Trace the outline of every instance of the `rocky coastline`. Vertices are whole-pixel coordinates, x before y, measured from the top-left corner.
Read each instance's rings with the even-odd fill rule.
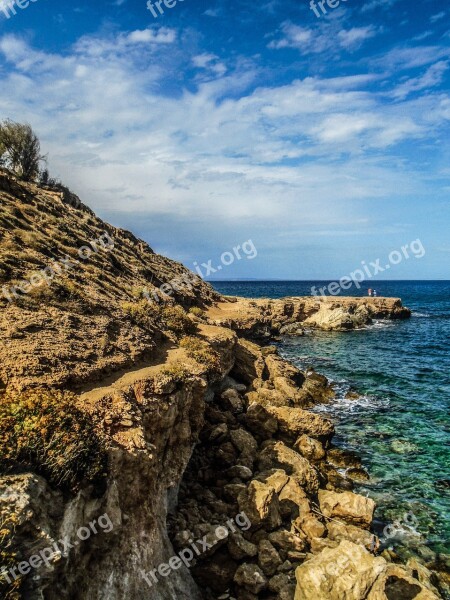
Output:
[[[20,441],[27,450],[12,466],[2,465],[0,480],[0,516],[2,527],[2,555],[19,575],[10,588],[0,585],[2,597],[17,600],[148,600],[365,600],[436,599],[444,596],[448,579],[444,568],[411,559],[406,565],[387,552],[378,555],[378,540],[371,530],[375,502],[354,492],[355,481],[366,475],[358,458],[333,446],[334,423],[307,409],[332,399],[334,393],[326,378],[312,370],[304,373],[282,358],[270,341],[281,335],[302,335],[306,328],[340,331],[367,326],[375,318],[407,318],[410,314],[397,298],[298,298],[252,300],[223,298],[202,280],[181,288],[161,307],[142,298],[142,289],[151,289],[186,273],[183,266],[155,254],[145,243],[100,221],[80,203],[69,202],[45,189],[22,183],[4,171],[0,172],[0,218],[3,259],[2,281],[7,285],[30,271],[30,265],[46,264],[50,248],[74,254],[80,244],[106,230],[114,241],[114,252],[100,254],[38,295],[21,295],[17,302],[2,302],[0,317],[1,347],[0,380],[2,406],[12,406],[0,429],[3,440],[24,423],[13,420],[20,402],[28,410],[36,397],[39,404]],[[62,409],[76,408],[77,427],[86,422],[106,451],[96,478],[81,477],[69,488],[50,476],[73,448],[51,437],[51,471],[44,456],[34,456],[27,445],[37,422],[38,440],[45,437],[50,423],[68,423]],[[105,514],[112,526],[74,544],[78,532],[99,520]],[[28,557],[55,547],[65,539],[65,552],[51,552],[44,565],[32,566]],[[41,425],[42,401],[50,402],[49,418]],[[75,448],[85,442],[75,431]],[[30,223],[41,223],[31,236]],[[338,469],[349,466],[344,477]]]

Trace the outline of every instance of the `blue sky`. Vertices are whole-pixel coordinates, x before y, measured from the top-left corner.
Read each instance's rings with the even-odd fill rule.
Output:
[[[387,274],[391,279],[450,279],[449,209],[450,205],[450,10],[447,3],[434,0],[347,0],[317,19],[307,0],[255,2],[238,0],[180,1],[155,20],[144,0],[84,1],[37,0],[7,19],[0,9],[0,117],[30,122],[39,135],[52,172],[77,192],[103,219],[136,232],[156,250],[188,265],[215,260],[224,252],[251,238],[259,253],[256,259],[237,261],[222,272],[221,278],[335,279],[355,270],[363,260],[372,262],[419,238],[427,251],[423,258],[403,261]]]

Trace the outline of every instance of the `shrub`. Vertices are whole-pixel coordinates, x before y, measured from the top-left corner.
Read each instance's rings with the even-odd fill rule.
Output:
[[[148,327],[155,323],[161,330],[174,333],[176,337],[191,334],[197,332],[197,326],[194,321],[190,318],[181,306],[175,305],[169,305],[163,306],[144,299],[137,302],[122,302],[121,307],[124,312],[128,315],[139,325],[143,327]]]
[[[80,411],[75,404],[76,396],[67,392],[40,390],[30,390],[17,395],[10,392],[3,395],[0,400],[0,462],[2,470],[8,472],[30,469],[45,477],[52,485],[73,491],[77,490],[84,481],[97,482],[106,470],[106,449],[104,443],[95,431],[91,416]]]
[[[143,327],[149,327],[151,320],[150,318],[151,312],[149,304],[146,300],[142,300],[138,302],[122,302],[121,307],[124,313],[131,317],[134,322]],[[159,314],[159,307],[156,307],[157,314]]]
[[[220,369],[220,362],[218,353],[207,343],[196,337],[188,336],[181,339],[180,343],[180,347],[184,348],[188,356],[192,358],[202,365],[206,366],[208,370],[217,371]]]
[[[166,376],[173,380],[177,382],[181,382],[185,380],[190,374],[190,372],[186,366],[180,361],[175,361],[162,368],[160,372],[161,376]]]
[[[40,153],[40,144],[39,140],[33,131],[30,125],[16,123],[10,120],[6,120],[0,124],[0,164],[4,164],[8,168],[27,181],[34,181],[37,177],[39,173],[39,164],[45,158]]]
[[[8,571],[11,568],[16,566],[18,561],[18,555],[15,548],[14,539],[15,529],[17,522],[17,518],[13,513],[0,520],[0,568],[4,568]],[[6,600],[20,600],[21,596],[19,591],[22,578],[20,577],[10,583],[2,575],[0,570],[0,597]]]
[[[206,313],[205,312],[204,310],[198,307],[191,307],[189,310],[190,313],[195,316],[201,319],[203,319],[204,318]]]
[[[182,307],[177,305],[170,305],[168,306],[164,306],[161,310],[161,322],[162,326],[173,332],[177,336],[193,334],[197,331],[197,326],[189,317]]]

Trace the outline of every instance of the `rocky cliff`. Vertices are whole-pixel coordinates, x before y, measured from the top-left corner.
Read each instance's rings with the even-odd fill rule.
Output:
[[[261,340],[284,333],[303,334],[304,328],[345,329],[366,325],[373,318],[407,318],[399,300],[290,298],[278,301],[223,298],[181,265],[153,253],[144,242],[99,220],[82,203],[67,200],[61,193],[20,182],[4,170],[0,172],[0,225],[2,266],[0,435],[3,443],[0,484],[1,556],[5,568],[0,590],[4,598],[102,600],[177,599],[298,600],[312,598],[335,599],[438,598],[446,581],[415,561],[406,566],[392,563],[389,554],[375,556],[378,544],[370,529],[375,506],[371,500],[353,493],[354,479],[339,472],[338,467],[352,465],[354,478],[362,473],[359,461],[332,447],[333,423],[305,409],[334,396],[326,378],[314,372],[303,373],[279,357],[274,346],[261,345]]]

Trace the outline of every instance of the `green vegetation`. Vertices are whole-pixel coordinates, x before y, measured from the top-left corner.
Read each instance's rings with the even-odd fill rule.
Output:
[[[177,305],[168,305],[160,306],[160,305],[143,299],[137,302],[122,302],[121,307],[124,312],[131,317],[132,320],[139,325],[146,328],[156,326],[165,331],[172,332],[177,338],[183,335],[193,334],[197,331],[197,327],[195,323],[181,306]]]
[[[29,124],[19,124],[8,119],[0,123],[0,165],[3,165],[10,169],[18,176],[27,181],[35,181],[39,174],[39,167],[40,163],[45,157],[40,154],[40,144],[39,140]]]
[[[206,342],[196,337],[189,336],[181,338],[180,345],[186,351],[187,355],[195,360],[200,364],[206,366],[209,371],[218,371],[220,368],[220,362],[218,353]]]
[[[107,462],[105,445],[96,432],[91,416],[80,411],[75,404],[76,396],[67,392],[40,390],[30,390],[19,394],[7,393],[0,398],[0,463],[2,472],[11,472],[29,469],[45,477],[52,485],[75,492],[84,481],[96,482],[105,473]]]
[[[167,328],[178,336],[193,334],[197,331],[197,327],[193,320],[191,320],[183,308],[178,305],[168,305],[161,308],[161,320],[162,326]]]
[[[0,524],[0,567],[7,570],[12,567],[16,567],[18,560],[17,553],[14,547],[14,538],[15,528],[17,524],[17,517],[13,514],[1,519]],[[0,571],[0,597],[6,600],[20,600],[21,596],[20,589],[22,578],[20,577],[10,583],[3,577]]]
[[[204,310],[198,307],[192,307],[189,309],[189,313],[200,319],[204,319],[206,314]]]
[[[180,382],[184,381],[190,374],[190,372],[186,366],[180,361],[175,361],[161,369],[160,374],[163,376],[169,377],[172,381]]]

